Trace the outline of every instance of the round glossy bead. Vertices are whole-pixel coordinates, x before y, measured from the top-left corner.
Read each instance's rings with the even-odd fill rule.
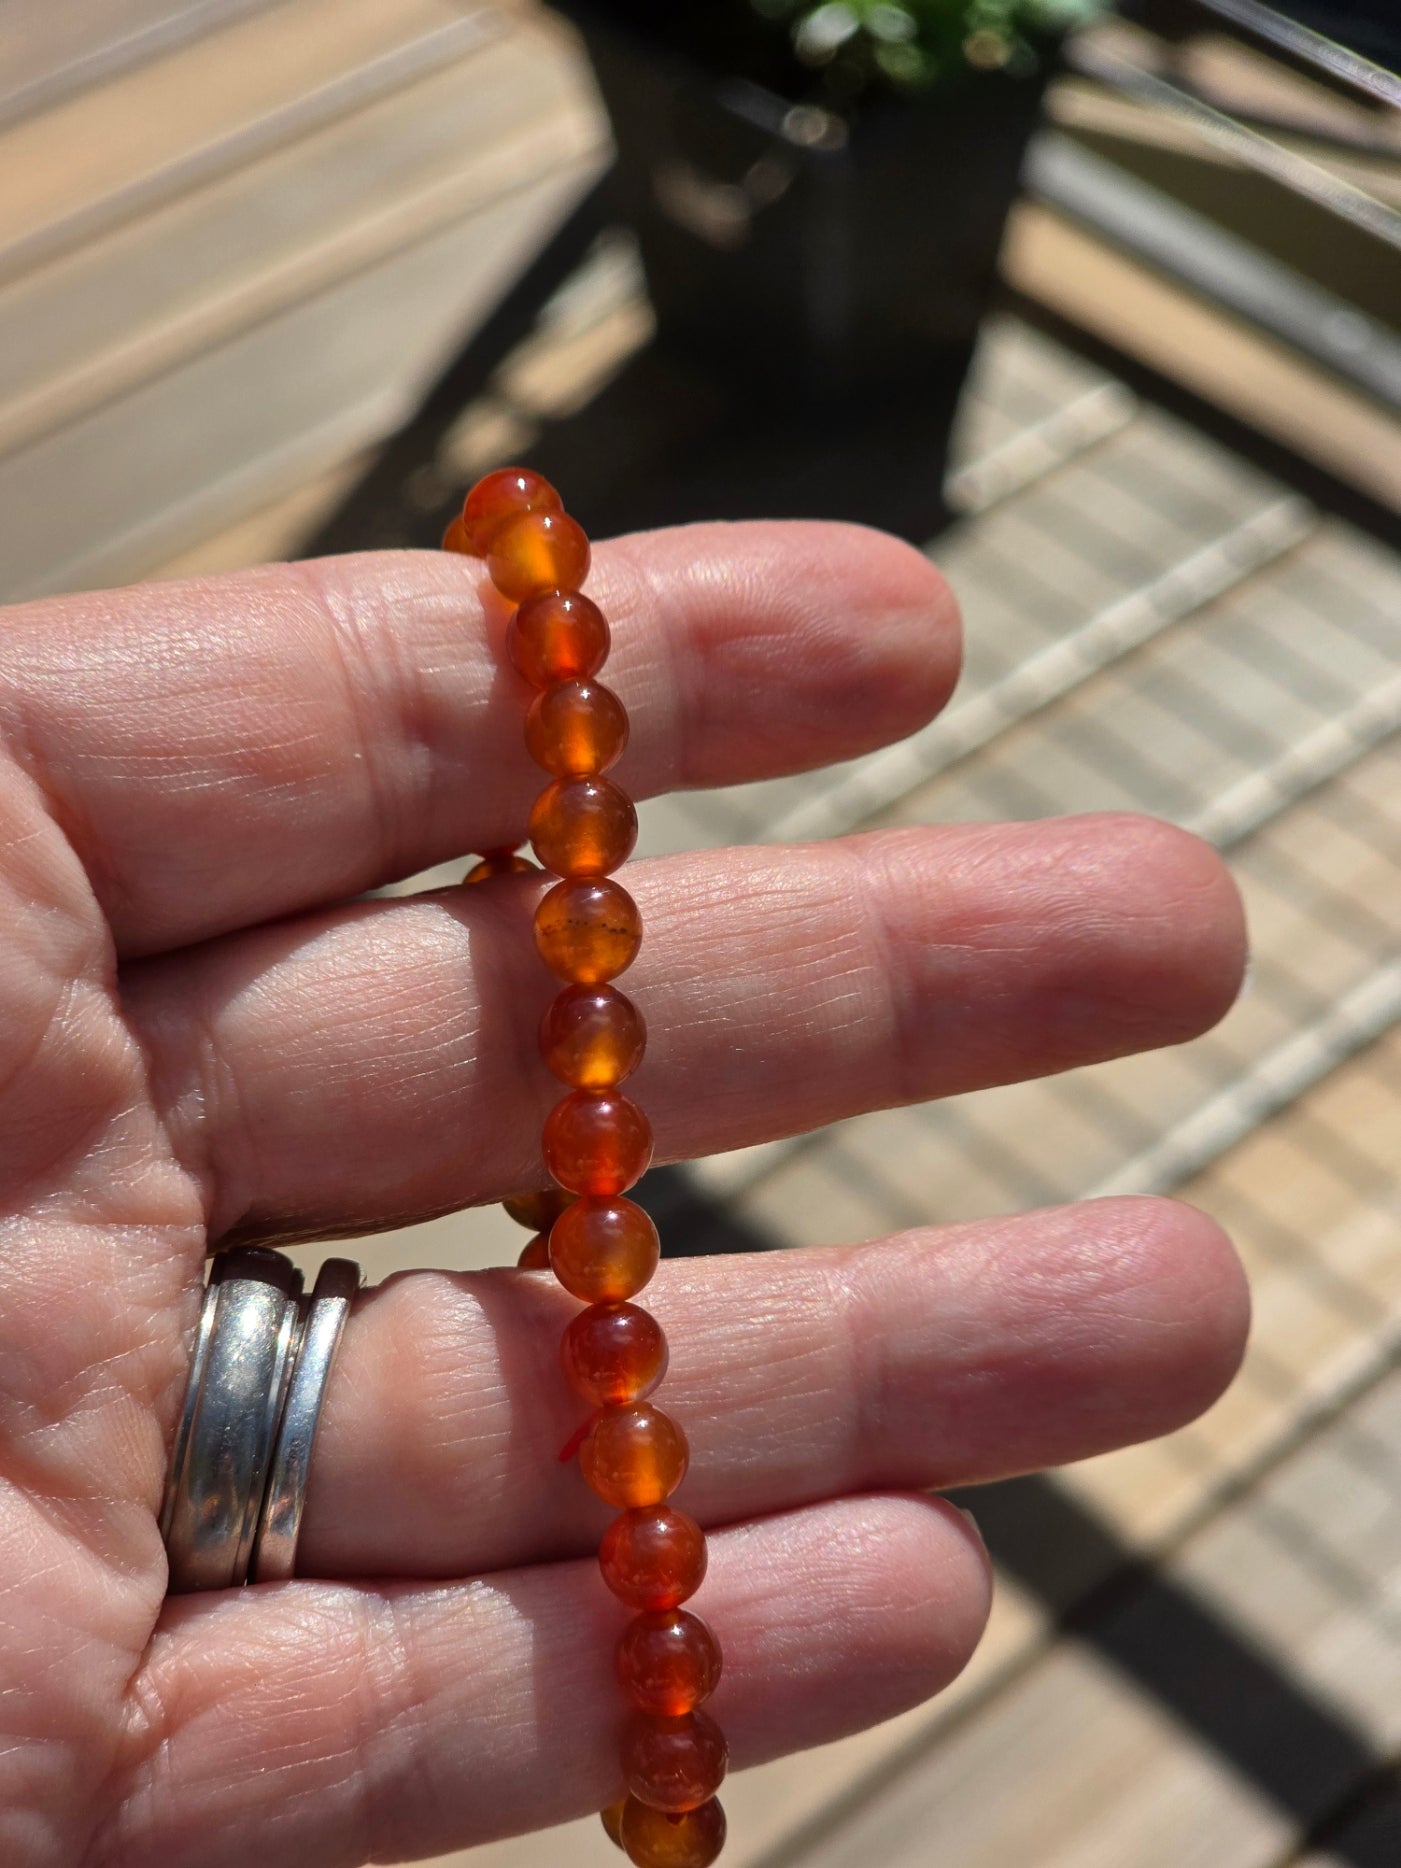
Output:
[[[624,792],[604,777],[557,779],[538,795],[528,819],[532,846],[542,865],[565,877],[603,875],[619,867],[633,851],[639,830],[635,807]]]
[[[623,1848],[621,1828],[623,1814],[626,1803],[625,1798],[605,1807],[600,1813],[600,1820],[607,1834],[617,1847]]]
[[[653,1143],[650,1124],[642,1110],[620,1093],[576,1091],[556,1104],[547,1117],[542,1131],[542,1150],[548,1171],[561,1186],[580,1195],[605,1196],[622,1193],[640,1178],[650,1162]]]
[[[522,1250],[517,1261],[518,1267],[534,1270],[550,1270],[549,1242],[547,1233],[540,1233],[531,1239]]]
[[[601,1542],[599,1560],[604,1582],[617,1597],[637,1611],[673,1608],[694,1594],[703,1580],[707,1564],[706,1542],[700,1526],[687,1514],[668,1504],[625,1510],[609,1527]]]
[[[443,550],[466,555],[474,555],[471,543],[463,521],[460,514],[450,522],[443,534],[440,545]]]
[[[570,680],[553,684],[535,697],[525,719],[525,744],[533,760],[561,778],[600,774],[615,764],[627,744],[628,717],[620,699],[602,683],[589,680]]]
[[[651,1280],[660,1259],[658,1229],[647,1212],[630,1199],[581,1199],[569,1207],[555,1223],[550,1234],[550,1263],[563,1288],[587,1303],[617,1303],[631,1298]]]
[[[500,594],[517,603],[550,591],[574,592],[584,582],[590,566],[590,547],[583,529],[563,511],[534,510],[511,520],[493,532],[486,552],[488,573]]]
[[[635,1868],[710,1868],[722,1852],[728,1829],[722,1807],[715,1798],[686,1813],[673,1813],[657,1810],[629,1796],[624,1806],[620,1824],[620,1843]]]
[[[554,682],[536,695],[527,712],[524,731],[527,749],[536,762],[560,777],[596,775],[614,765],[626,746],[629,722],[625,708],[614,692],[597,679],[573,679]]]
[[[623,1509],[659,1504],[675,1491],[686,1474],[689,1457],[687,1442],[679,1426],[662,1410],[645,1401],[635,1405],[604,1408],[596,1415],[579,1449],[580,1468],[589,1487],[606,1502]]]
[[[651,1807],[676,1813],[695,1808],[712,1798],[724,1779],[728,1755],[726,1742],[718,1725],[703,1711],[667,1718],[656,1718],[640,1713],[631,1721],[622,1745],[623,1774],[631,1795]]]
[[[502,1201],[504,1211],[517,1223],[534,1231],[547,1233],[554,1222],[575,1197],[557,1186],[544,1189],[510,1196]]]
[[[540,689],[558,682],[586,679],[602,665],[610,648],[610,629],[602,613],[590,599],[578,593],[551,592],[522,603],[508,625],[506,644],[511,661],[526,680]]]
[[[657,1716],[676,1716],[692,1711],[712,1694],[721,1674],[721,1651],[713,1633],[703,1620],[683,1609],[676,1608],[640,1614],[628,1626],[618,1644],[614,1661],[619,1681],[630,1702],[639,1710]]]
[[[646,1038],[644,1021],[634,1004],[620,992],[609,985],[573,985],[559,992],[542,1018],[539,1036],[541,1057],[555,1075],[575,1089],[602,1090],[616,1086],[638,1066],[644,1053]]]
[[[528,468],[505,467],[489,474],[477,482],[465,498],[461,519],[467,550],[476,556],[485,556],[496,536],[511,522],[533,512],[562,512],[563,504],[557,491],[539,474]]]
[[[642,941],[642,923],[636,904],[621,886],[607,877],[580,877],[563,880],[544,895],[534,913],[534,929],[537,947],[544,962],[560,978],[582,984],[602,984],[623,972],[633,962]]]
[[[641,1400],[654,1390],[665,1374],[669,1353],[663,1329],[648,1312],[627,1302],[593,1304],[578,1314],[566,1328],[561,1344],[561,1361],[565,1377],[574,1391],[595,1407],[618,1407]]]
[[[464,876],[464,884],[478,884],[498,876],[519,873],[539,873],[538,866],[525,857],[511,850],[497,850],[485,854]]]

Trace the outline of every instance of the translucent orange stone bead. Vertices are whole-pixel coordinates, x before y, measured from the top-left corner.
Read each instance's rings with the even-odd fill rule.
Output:
[[[563,778],[601,774],[615,764],[627,744],[628,722],[626,711],[615,693],[598,681],[572,680],[555,683],[536,696],[527,714],[525,724],[525,743],[532,758],[545,769]]]
[[[441,541],[441,549],[465,555],[475,555],[463,521],[460,514],[450,522],[443,534]]]
[[[547,1233],[554,1222],[575,1197],[557,1186],[544,1189],[510,1196],[502,1201],[504,1211],[517,1223],[534,1231]]]
[[[560,1283],[573,1295],[588,1303],[617,1303],[632,1297],[650,1281],[660,1260],[658,1231],[648,1212],[629,1199],[582,1199],[567,1208],[550,1230],[550,1263]]]
[[[540,1233],[530,1240],[520,1253],[517,1262],[518,1267],[535,1270],[550,1270],[549,1242],[547,1233]]]
[[[574,592],[585,581],[590,565],[590,547],[583,529],[563,511],[534,510],[511,520],[493,533],[486,554],[488,572],[499,593],[517,603],[550,591]]]
[[[559,875],[567,877],[604,875],[619,867],[631,853],[638,835],[637,813],[629,797],[604,777],[558,779],[539,794],[531,810],[529,825],[532,845],[542,865]]]
[[[609,1527],[600,1544],[600,1569],[607,1587],[630,1607],[639,1610],[675,1608],[695,1593],[704,1578],[707,1564],[706,1542],[700,1526],[686,1513],[664,1504],[624,1511]]]
[[[485,556],[495,538],[510,522],[534,512],[563,512],[563,503],[558,493],[548,481],[529,468],[506,467],[488,474],[471,489],[465,500],[460,522],[466,542],[465,549],[477,556]]]
[[[562,1187],[579,1194],[604,1196],[622,1193],[640,1178],[650,1162],[653,1143],[650,1124],[641,1109],[619,1093],[577,1091],[557,1103],[546,1119],[542,1134],[542,1150],[548,1171]]]
[[[620,1822],[620,1843],[635,1868],[710,1868],[722,1851],[728,1830],[721,1804],[713,1798],[693,1810],[681,1813],[659,1811],[629,1796],[624,1806]]]
[[[517,873],[538,873],[538,867],[527,858],[511,850],[499,850],[486,853],[464,876],[464,884],[477,884],[501,875]]]
[[[611,641],[608,622],[590,599],[578,593],[551,592],[520,604],[507,629],[506,647],[512,663],[527,681],[541,689],[557,682],[584,679],[595,673],[607,657]]]
[[[541,1057],[556,1076],[576,1089],[601,1090],[613,1087],[630,1075],[641,1061],[647,1037],[642,1016],[630,1000],[609,985],[573,985],[558,994],[542,1018],[539,1035]]]
[[[677,1812],[693,1809],[711,1798],[724,1780],[728,1756],[726,1741],[718,1725],[705,1713],[700,1711],[662,1719],[639,1713],[631,1722],[622,1745],[623,1772],[630,1794],[650,1807]]]
[[[561,1344],[561,1360],[565,1377],[574,1391],[596,1407],[615,1407],[642,1400],[660,1383],[668,1364],[668,1348],[662,1328],[647,1311],[625,1303],[595,1303],[577,1315],[566,1328]]]
[[[622,1819],[627,1799],[621,1799],[600,1811],[600,1821],[610,1839],[621,1849],[623,1846],[621,1830]]]
[[[640,1614],[628,1626],[618,1644],[615,1657],[617,1675],[625,1694],[637,1709],[658,1716],[677,1716],[694,1710],[713,1692],[721,1674],[721,1651],[714,1635],[705,1621],[683,1609],[676,1608]]]
[[[641,918],[635,902],[620,885],[605,877],[581,877],[564,880],[548,891],[537,906],[534,918],[535,938],[540,955],[550,969],[563,979],[583,984],[601,984],[624,972],[635,957],[642,940]]]
[[[606,1502],[621,1508],[634,1508],[660,1503],[676,1490],[685,1475],[690,1457],[686,1439],[678,1425],[662,1410],[645,1401],[634,1405],[603,1408],[595,1417],[579,1449],[580,1468],[589,1487]]]

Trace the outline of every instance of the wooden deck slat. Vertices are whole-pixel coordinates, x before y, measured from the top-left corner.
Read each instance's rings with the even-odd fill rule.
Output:
[[[253,154],[261,144],[303,130],[321,114],[333,114],[372,93],[381,70],[387,83],[400,82],[419,56],[447,55],[482,30],[480,6],[466,9],[444,0],[283,0],[82,94],[0,132],[0,164],[8,183],[0,216],[0,269],[10,273],[99,230],[106,222]]]
[[[0,454],[13,449],[286,311],[475,212],[492,208],[550,167],[585,159],[598,140],[596,117],[579,106],[562,61],[539,58],[529,70],[518,42],[500,39],[330,125],[136,219],[0,289]],[[539,115],[522,107],[531,93],[542,107]]]

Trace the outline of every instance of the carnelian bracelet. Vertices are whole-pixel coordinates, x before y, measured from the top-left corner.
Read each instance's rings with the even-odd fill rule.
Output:
[[[508,656],[536,693],[525,720],[529,753],[552,777],[529,814],[530,842],[543,867],[560,878],[534,910],[535,940],[546,965],[564,982],[539,1027],[541,1057],[570,1090],[544,1121],[544,1161],[558,1189],[506,1200],[507,1212],[536,1232],[519,1259],[526,1268],[548,1269],[586,1306],[565,1328],[560,1355],[569,1386],[596,1410],[561,1457],[574,1455],[591,1490],[621,1511],[601,1540],[600,1567],[607,1587],[636,1613],[618,1641],[615,1670],[632,1709],[621,1749],[627,1796],[601,1813],[606,1830],[639,1868],[710,1868],[725,1842],[725,1816],[715,1796],[728,1761],[724,1736],[701,1706],[717,1684],[722,1657],[710,1627],[682,1607],[704,1579],[707,1558],[704,1534],[695,1520],[666,1502],[685,1476],[689,1448],[680,1427],[649,1399],[668,1367],[667,1341],[652,1315],[630,1302],[657,1268],[660,1244],[651,1217],[625,1195],[651,1161],[652,1135],[646,1115],[618,1089],[642,1058],[646,1032],[640,1012],[611,982],[631,964],[642,940],[641,918],[632,898],[611,876],[634,849],[638,818],[629,798],[605,776],[627,744],[628,716],[616,695],[595,678],[611,645],[607,621],[580,589],[591,563],[588,540],[547,481],[526,468],[505,468],[478,482],[444,536],[444,548],[484,559],[494,587],[515,608],[507,633]],[[465,878],[469,884],[534,867],[513,848],[489,851]]]

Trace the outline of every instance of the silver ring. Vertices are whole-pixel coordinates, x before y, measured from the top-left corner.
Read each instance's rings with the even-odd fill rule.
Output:
[[[172,1453],[162,1505],[160,1530],[163,1542],[168,1542],[176,1489],[182,1479],[187,1459],[190,1431],[202,1381],[215,1315],[218,1285],[222,1279],[229,1254],[215,1260],[210,1270],[202,1301],[194,1350]]]
[[[169,1590],[174,1593],[230,1587],[245,1581],[291,1363],[302,1277],[282,1253],[255,1247],[236,1249],[214,1264],[207,1290],[162,1518],[169,1563]]]
[[[302,1321],[295,1364],[288,1388],[252,1550],[249,1580],[255,1582],[287,1580],[295,1574],[297,1545],[302,1522],[311,1457],[328,1378],[361,1277],[360,1266],[344,1258],[324,1261]]]

